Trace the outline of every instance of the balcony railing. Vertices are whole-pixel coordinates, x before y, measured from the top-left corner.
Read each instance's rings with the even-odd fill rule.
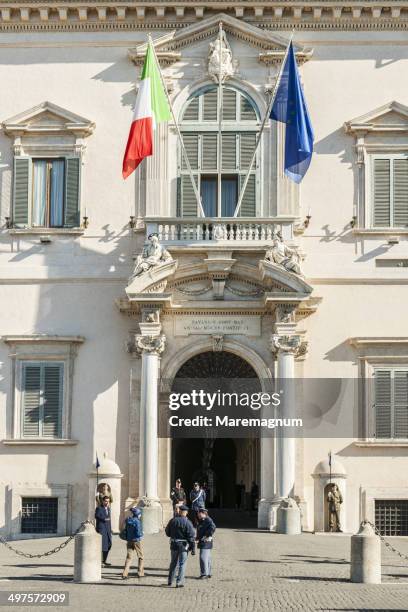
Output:
[[[293,239],[293,233],[294,219],[281,217],[257,219],[240,217],[236,218],[171,218],[145,218],[147,236],[153,233],[157,234],[161,242],[175,245],[219,243],[229,243],[250,245],[270,243],[274,234],[279,231],[284,241],[289,241]]]

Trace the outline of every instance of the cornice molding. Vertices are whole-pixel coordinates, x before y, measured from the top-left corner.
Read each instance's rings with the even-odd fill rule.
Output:
[[[408,107],[395,101],[392,101],[363,115],[349,121],[344,124],[344,128],[347,133],[363,136],[369,132],[377,132],[381,133],[388,132],[400,132],[404,133],[408,132]],[[398,116],[398,121],[384,121],[385,117],[392,115]]]
[[[297,29],[314,30],[408,30],[408,2],[391,0],[383,2],[376,0],[337,1],[329,3],[325,0],[312,1],[306,0],[289,3],[285,0],[265,1],[260,6],[257,0],[236,0],[232,4],[222,0],[210,0],[198,2],[157,0],[153,2],[146,0],[141,2],[114,0],[108,2],[101,0],[88,0],[84,2],[69,0],[32,0],[28,2],[17,2],[13,0],[2,0],[0,4],[0,32],[52,31],[121,31],[181,29],[224,11],[228,15],[242,20],[260,29],[287,30]]]

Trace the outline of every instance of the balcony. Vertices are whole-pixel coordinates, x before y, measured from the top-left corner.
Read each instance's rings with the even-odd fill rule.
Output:
[[[254,218],[246,218],[242,217],[234,218],[186,218],[150,217],[145,219],[146,236],[156,232],[161,243],[170,246],[213,246],[256,247],[262,247],[271,243],[274,233],[279,232],[285,242],[292,242],[294,235],[294,217]]]

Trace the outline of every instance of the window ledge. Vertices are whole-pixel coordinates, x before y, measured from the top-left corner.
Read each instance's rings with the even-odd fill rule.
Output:
[[[370,235],[377,236],[375,235],[384,236],[395,235],[399,236],[399,235],[403,236],[408,235],[408,228],[404,229],[405,228],[354,228],[351,232],[355,235],[363,235],[372,236]]]
[[[13,228],[8,230],[9,235],[69,235],[83,235],[85,232],[85,230],[81,228],[20,228]]]
[[[4,445],[17,446],[45,446],[49,445],[56,446],[73,446],[78,444],[78,440],[68,439],[3,439],[2,442]]]
[[[408,440],[387,440],[380,442],[377,440],[368,440],[364,441],[354,441],[354,446],[362,448],[397,448],[399,447],[404,448],[408,448]]]

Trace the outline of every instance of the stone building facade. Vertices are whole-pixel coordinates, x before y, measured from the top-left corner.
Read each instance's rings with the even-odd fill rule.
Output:
[[[248,494],[253,480],[259,485],[258,526],[274,530],[276,502],[289,495],[298,500],[304,530],[327,530],[327,487],[336,482],[342,494],[342,530],[355,531],[363,517],[376,521],[384,533],[408,534],[408,488],[405,477],[408,451],[408,331],[406,327],[408,206],[408,93],[405,76],[408,65],[408,2],[373,2],[260,2],[57,2],[0,2],[0,78],[5,87],[0,106],[0,211],[1,361],[0,460],[0,533],[17,538],[49,533],[68,534],[92,512],[97,481],[109,484],[113,496],[115,528],[126,507],[142,499],[158,509],[157,526],[170,514],[169,492],[173,478],[181,475],[187,486],[205,470],[212,479],[212,504],[224,508],[235,507],[235,484],[242,481]],[[257,377],[261,382],[294,377],[353,380],[355,392],[335,405],[339,421],[357,423],[353,433],[279,440],[272,438],[218,440],[209,451],[203,441],[158,438],[156,408],[165,402],[165,385],[183,373],[194,377],[199,372]],[[238,218],[233,218],[234,208],[271,95],[292,28],[295,51],[315,134],[313,163],[300,187],[290,182],[283,173],[284,127],[267,121]],[[151,32],[197,185],[203,198],[205,219],[200,216],[173,122],[157,126],[153,155],[125,182],[121,176],[121,164],[146,46],[146,32]],[[223,90],[222,115],[209,59],[222,22],[231,65]],[[130,281],[136,261],[153,234],[169,255]],[[102,463],[96,475],[95,454]]]

